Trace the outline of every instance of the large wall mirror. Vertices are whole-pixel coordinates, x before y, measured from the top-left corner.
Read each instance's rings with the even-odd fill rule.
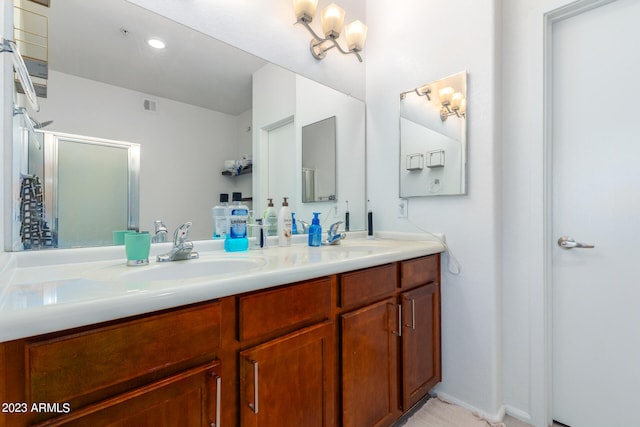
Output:
[[[124,0],[65,0],[53,2],[49,9],[31,2],[31,7],[48,16],[48,45],[49,75],[46,84],[47,98],[40,98],[40,112],[28,112],[46,131],[136,143],[140,146],[139,201],[140,230],[152,230],[154,220],[161,219],[172,229],[185,221],[192,221],[191,240],[210,239],[212,232],[211,207],[216,204],[220,193],[241,192],[258,216],[263,212],[267,197],[273,196],[276,202],[280,196],[256,188],[259,173],[268,173],[269,163],[254,149],[265,128],[254,119],[270,113],[279,94],[257,104],[255,100],[255,74],[266,68],[291,73],[257,57]],[[337,174],[338,185],[358,186],[346,194],[357,194],[348,203],[352,214],[362,204],[362,228],[364,228],[364,167],[353,175]],[[343,94],[335,94],[360,104],[357,122],[361,129],[356,146],[345,138],[338,140],[338,150],[364,158],[364,104]],[[299,102],[288,116],[293,124],[293,139],[300,141],[299,127],[312,121],[311,98],[309,103]],[[290,182],[296,182],[291,198],[301,203],[300,169],[301,151],[296,145],[294,165],[278,164],[280,170],[290,172]],[[236,176],[223,175],[225,160],[253,159],[253,173]],[[162,39],[167,48],[159,50],[149,47],[146,40],[152,36]],[[24,155],[21,148],[16,149],[14,140],[14,156]],[[324,117],[340,114],[317,111]],[[90,196],[83,196],[83,203],[91,204]],[[18,158],[13,164],[24,164]],[[294,74],[296,81],[304,80]]]
[[[462,72],[409,90],[400,94],[400,156],[399,169],[401,198],[466,194],[467,188],[466,164],[467,160],[466,104],[467,100],[467,72]]]

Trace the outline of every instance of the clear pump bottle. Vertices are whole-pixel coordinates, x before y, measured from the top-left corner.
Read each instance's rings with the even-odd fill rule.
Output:
[[[219,197],[219,205],[212,208],[213,226],[213,239],[224,239],[228,233],[229,227],[229,206],[228,202],[229,194],[221,193]]]
[[[273,204],[273,199],[269,197],[268,202],[268,206],[264,214],[264,224],[266,228],[266,232],[267,236],[276,236],[278,228],[278,214]]]

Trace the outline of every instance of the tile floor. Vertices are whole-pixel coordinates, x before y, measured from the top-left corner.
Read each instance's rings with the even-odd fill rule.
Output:
[[[521,421],[508,415],[507,415],[504,420],[505,426],[508,427],[531,427],[531,425],[527,423]],[[555,423],[552,425],[555,427],[561,427],[561,426]]]

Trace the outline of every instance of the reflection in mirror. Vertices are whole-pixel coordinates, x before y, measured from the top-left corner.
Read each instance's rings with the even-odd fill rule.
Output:
[[[101,246],[113,244],[112,232],[116,230],[138,229],[139,213],[138,203],[140,155],[140,148],[138,144],[47,132],[42,132],[44,156],[44,169],[41,176],[44,182],[44,199],[45,217],[50,226],[52,233],[53,247],[68,248],[83,246]],[[91,200],[91,204],[84,201]]]
[[[261,213],[264,208],[251,203],[256,197],[252,175],[223,176],[225,161],[253,157],[254,130],[261,131],[253,122],[256,112],[252,103],[252,76],[268,64],[263,60],[124,0],[66,0],[53,3],[49,9],[27,1],[49,17],[49,77],[47,83],[47,98],[40,98],[40,112],[29,111],[29,115],[51,132],[89,136],[95,138],[132,142],[140,145],[140,230],[152,230],[154,221],[161,218],[170,230],[187,221],[194,222],[189,234],[192,240],[210,239],[212,234],[211,207],[217,204],[220,193],[241,192],[246,203]],[[16,188],[20,173],[28,174],[24,159],[26,144],[14,139],[14,164],[21,165],[13,174]],[[147,36],[162,36],[166,49],[156,50],[147,46]],[[277,164],[280,170],[291,172],[290,182],[297,184],[300,169]],[[360,176],[344,178],[353,180],[364,200],[364,172]],[[5,246],[20,250],[15,244],[20,225],[14,220],[14,232]],[[256,107],[268,111],[279,98],[279,94]],[[362,126],[362,143],[353,154],[364,158],[364,126]],[[91,205],[98,196],[94,194],[77,201]],[[267,192],[259,193],[261,203],[266,202]],[[19,95],[19,105],[26,105],[24,95]],[[293,154],[298,165],[300,153],[298,149]],[[364,106],[360,101],[362,118],[364,123]],[[77,242],[81,247],[94,244]],[[331,115],[321,110],[323,117]]]
[[[253,150],[254,169],[253,180],[254,199],[253,207],[256,212],[264,212],[267,207],[267,199],[272,198],[277,209],[285,196],[289,199],[290,208],[297,219],[310,223],[314,212],[320,212],[321,223],[327,227],[333,222],[344,221],[347,205],[350,213],[350,231],[365,230],[366,203],[364,187],[365,167],[365,104],[359,100],[284,69],[268,64],[253,75],[253,127],[254,131]],[[324,120],[328,117],[335,117],[335,154],[328,153],[324,148],[316,156],[324,156],[335,163],[335,187],[333,200],[328,200],[328,195],[321,201],[313,203],[302,203],[303,188],[301,174],[303,166],[302,142],[303,126]]]
[[[335,183],[336,165],[335,151],[336,137],[336,116],[328,118],[302,127],[302,203],[312,202],[331,201],[336,200],[336,187]]]
[[[467,138],[466,131],[467,73],[464,71],[443,79],[426,84],[400,94],[400,162],[399,169],[401,198],[429,196],[466,194],[466,166]]]

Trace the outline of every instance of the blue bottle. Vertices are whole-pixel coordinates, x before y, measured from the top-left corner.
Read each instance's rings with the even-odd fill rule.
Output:
[[[234,192],[232,196],[233,203],[229,208],[229,231],[225,238],[224,249],[228,252],[244,251],[248,249],[247,228],[247,220],[249,212],[248,207],[241,203],[241,193]]]
[[[295,217],[295,213],[292,212],[291,217],[292,215],[292,224],[291,228],[292,230],[292,234],[298,234],[297,226]]]
[[[317,247],[321,246],[322,242],[322,229],[320,225],[319,216],[318,218],[319,212],[313,212],[314,217],[311,225],[309,228],[308,241],[308,245],[313,247]]]

